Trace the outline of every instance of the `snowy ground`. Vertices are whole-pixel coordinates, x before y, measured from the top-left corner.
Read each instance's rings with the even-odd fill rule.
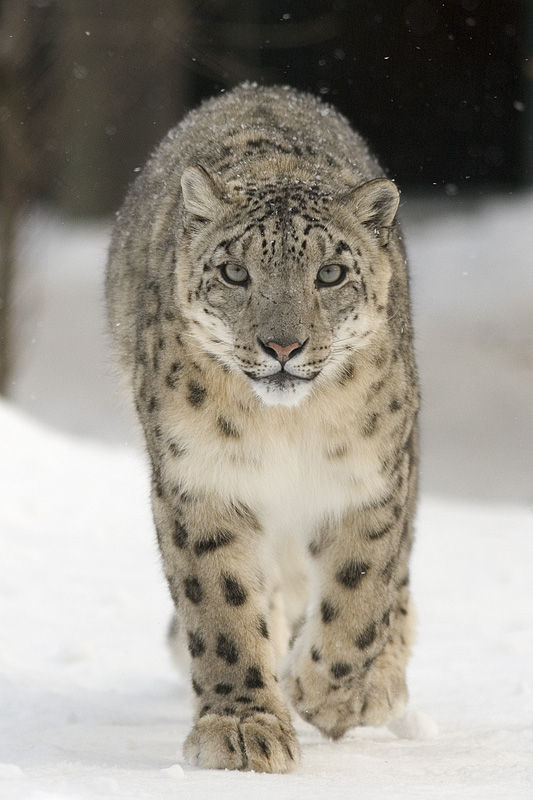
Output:
[[[10,405],[0,403],[0,479],[3,490],[0,518],[4,574],[0,586],[1,629],[0,666],[0,793],[1,800],[57,800],[169,798],[271,798],[345,798],[410,800],[435,798],[479,800],[531,798],[533,791],[533,608],[531,604],[531,566],[533,555],[533,513],[514,505],[473,505],[423,498],[414,561],[414,592],[419,612],[419,640],[410,669],[411,714],[397,736],[384,728],[351,732],[342,742],[330,743],[303,722],[298,723],[304,756],[297,773],[287,776],[210,772],[188,767],[181,759],[181,744],[188,730],[190,703],[187,689],[171,667],[163,640],[171,607],[159,566],[147,501],[147,477],[140,457],[117,447],[89,442],[41,427]]]

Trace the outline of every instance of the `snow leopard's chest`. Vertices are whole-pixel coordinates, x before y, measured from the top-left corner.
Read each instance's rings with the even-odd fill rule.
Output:
[[[308,535],[325,516],[339,516],[349,507],[371,502],[386,491],[386,480],[380,469],[380,456],[376,441],[365,441],[362,437],[341,438],[338,434],[329,441],[319,426],[313,424],[293,430],[283,428],[247,431],[238,439],[205,436],[205,430],[196,437],[190,430],[188,451],[175,466],[177,480],[193,492],[211,492],[225,500],[244,503],[252,509],[268,534],[284,536]]]

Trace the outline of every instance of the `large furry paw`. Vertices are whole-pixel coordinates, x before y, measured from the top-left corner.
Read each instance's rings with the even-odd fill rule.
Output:
[[[360,725],[382,725],[403,712],[407,699],[404,668],[393,655],[385,651],[369,666],[363,667],[340,660],[328,664],[322,656],[316,661],[311,655],[302,653],[290,663],[283,676],[283,688],[301,717],[312,724],[328,737],[338,739],[350,728]]]
[[[299,760],[300,752],[296,735],[290,722],[283,722],[271,713],[254,713],[244,718],[211,714],[207,714],[196,723],[184,744],[184,755],[191,764],[205,768],[222,769],[251,770],[259,772],[280,773],[288,772],[295,768]]]

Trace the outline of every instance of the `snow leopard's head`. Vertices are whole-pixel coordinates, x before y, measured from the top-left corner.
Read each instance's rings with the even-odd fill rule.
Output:
[[[226,186],[199,165],[186,168],[180,181],[183,193],[185,230],[178,268],[179,304],[197,342],[227,370],[244,372],[257,395],[268,405],[296,405],[316,387],[349,373],[352,353],[366,346],[386,319],[388,288],[391,270],[387,248],[389,229],[394,221],[400,197],[395,184],[386,179],[378,179],[359,186],[350,185],[349,178],[335,189],[310,178],[279,174],[269,180],[234,181]]]

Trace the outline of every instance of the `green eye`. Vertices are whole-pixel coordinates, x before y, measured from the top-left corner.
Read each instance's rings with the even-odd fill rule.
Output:
[[[317,275],[316,284],[318,287],[325,286],[332,286],[340,284],[343,280],[346,274],[346,267],[341,265],[333,264],[324,266],[320,269]]]
[[[239,265],[227,263],[220,266],[220,271],[225,281],[232,285],[241,286],[249,284],[250,277],[248,271],[243,267]]]

